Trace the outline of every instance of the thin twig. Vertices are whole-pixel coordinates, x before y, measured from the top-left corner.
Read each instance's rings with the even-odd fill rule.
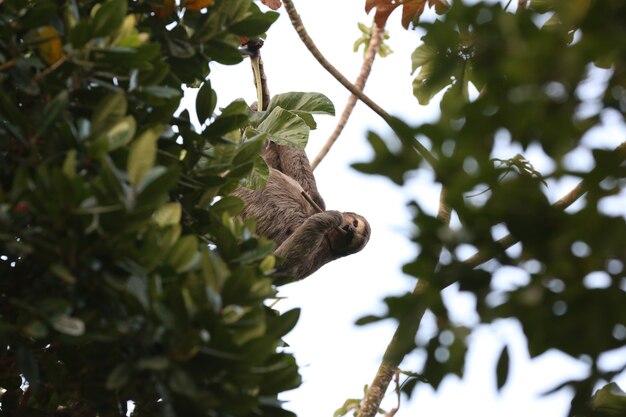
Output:
[[[301,193],[302,195],[308,203],[310,203],[313,208],[319,213],[325,212],[324,211],[310,196],[306,191],[302,191]],[[339,232],[345,236],[348,232],[340,227],[341,226],[337,226],[336,229]]]
[[[302,191],[301,193],[304,198],[315,208],[318,213],[321,213],[325,211],[309,196],[309,195],[306,191]]]
[[[35,75],[34,79],[35,83],[41,80],[48,75],[57,69],[64,63],[69,59],[71,54],[65,54],[55,62],[51,65],[42,71]]]
[[[8,61],[7,61],[0,65],[0,71],[3,71],[10,68],[14,66],[14,65],[19,61],[15,58]]]
[[[372,65],[381,44],[384,30],[379,28],[375,23],[372,25],[371,39],[362,64],[360,72],[354,85],[362,91],[371,72]],[[357,101],[357,95],[351,94],[335,128],[318,154],[311,163],[312,171],[316,168],[321,161],[327,154],[338,138],[346,125],[349,118],[352,113]]]
[[[294,28],[304,44],[316,60],[339,82],[347,89],[381,117],[393,128],[393,118],[383,109],[353,84],[344,76],[324,57],[308,34],[296,9],[291,0],[282,0]],[[437,160],[435,157],[422,143],[415,139],[412,144],[420,155],[432,166],[436,168]]]

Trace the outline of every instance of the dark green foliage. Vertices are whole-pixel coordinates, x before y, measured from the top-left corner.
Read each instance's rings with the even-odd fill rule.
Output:
[[[564,155],[583,146],[583,136],[600,125],[600,116],[609,111],[623,119],[626,109],[626,38],[625,34],[626,4],[618,0],[606,0],[573,2],[554,0],[532,3],[548,5],[553,17],[542,28],[536,13],[525,9],[512,14],[500,5],[454,3],[452,8],[440,21],[422,24],[428,32],[413,56],[414,69],[419,71],[414,85],[416,98],[423,104],[444,89],[440,120],[427,126],[393,128],[401,145],[387,143],[371,132],[369,139],[375,154],[371,161],[355,165],[362,172],[381,174],[400,185],[407,172],[426,167],[409,144],[427,137],[437,160],[433,167],[437,180],[447,188],[446,200],[462,223],[448,227],[414,203],[414,242],[421,250],[417,258],[404,266],[404,272],[430,284],[426,293],[387,298],[388,314],[384,317],[365,316],[360,324],[391,317],[403,320],[416,316],[413,303],[420,303],[436,315],[438,331],[431,340],[417,342],[417,347],[428,354],[420,375],[436,388],[446,374],[462,375],[465,339],[461,328],[450,322],[439,292],[452,283],[477,296],[476,312],[484,324],[502,318],[513,318],[520,322],[528,340],[528,351],[533,358],[553,348],[591,364],[588,375],[579,381],[563,381],[575,391],[571,414],[592,415],[588,408],[594,384],[610,379],[623,370],[626,362],[613,369],[599,368],[598,359],[605,352],[626,346],[623,328],[626,318],[626,220],[601,211],[603,198],[619,193],[624,188],[626,150],[594,150],[595,167],[586,172],[565,165]],[[538,143],[555,165],[552,172],[538,172],[520,155],[508,160],[494,159],[493,150],[497,135],[510,136],[512,143],[525,148]],[[562,205],[553,206],[546,196],[546,185],[568,174],[584,181],[588,190],[581,208],[564,211]],[[594,111],[581,112],[584,84],[594,67],[610,68],[606,84],[593,85],[600,91]],[[526,271],[529,281],[507,291],[493,285],[492,278],[504,265]],[[494,366],[498,389],[505,385],[510,364],[506,346]],[[521,250],[505,252],[494,237],[498,228],[509,231]],[[477,268],[464,262],[467,247],[480,251],[490,263]],[[590,276],[593,272],[604,277],[598,288]],[[473,86],[479,92],[470,101],[468,92]],[[415,380],[403,389],[409,393]]]
[[[208,61],[240,62],[239,35],[260,36],[278,16],[273,12],[263,14],[251,0],[218,0],[203,13],[180,9],[159,17],[151,9],[162,1],[36,1],[8,0],[0,4],[0,393],[0,415],[50,415],[63,405],[70,415],[126,415],[128,401],[134,402],[134,415],[289,416],[277,400],[277,393],[299,386],[300,380],[293,355],[284,352],[282,338],[298,320],[298,310],[281,314],[265,305],[276,293],[272,283],[273,243],[256,237],[250,227],[234,217],[242,208],[242,202],[227,195],[254,169],[261,177],[264,169],[257,162],[262,136],[244,142],[237,132],[248,125],[251,113],[244,102],[235,102],[215,116],[216,93],[208,79]],[[174,117],[182,97],[181,84],[202,85],[196,106],[204,126],[200,132],[192,126],[187,110]]]

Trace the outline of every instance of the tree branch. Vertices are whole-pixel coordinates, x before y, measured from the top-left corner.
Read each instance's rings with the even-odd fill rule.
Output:
[[[308,34],[294,5],[291,0],[282,0],[291,22],[298,35],[304,44],[316,60],[339,82],[347,89],[386,121],[393,130],[393,120],[391,116],[353,84],[344,76],[324,57]],[[415,138],[412,144],[420,155],[434,168],[437,164],[437,160],[433,154],[420,142]]]
[[[372,65],[381,44],[384,30],[379,28],[374,22],[372,28],[371,39],[362,64],[360,72],[355,83],[355,87],[362,91],[371,72]],[[313,170],[318,166],[321,161],[327,154],[338,138],[343,130],[357,102],[357,95],[351,94],[336,126],[324,145],[312,162],[311,166]]]
[[[421,305],[415,302],[406,314],[399,321],[398,326],[384,354],[382,362],[372,383],[368,389],[356,417],[372,417],[376,415],[384,395],[387,390],[393,376],[407,352],[411,351],[414,345],[417,332],[426,309]],[[446,203],[446,189],[442,186],[438,213],[437,217],[442,225],[449,226],[451,215],[449,207]],[[418,281],[413,291],[415,295],[424,293],[428,288],[428,283],[424,281]],[[441,244],[438,251],[442,250]]]

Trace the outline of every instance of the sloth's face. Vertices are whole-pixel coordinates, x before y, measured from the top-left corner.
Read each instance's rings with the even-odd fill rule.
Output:
[[[370,236],[370,226],[365,218],[355,213],[349,212],[343,213],[343,223],[336,229],[331,230],[328,235],[331,248],[336,255],[345,256],[358,252],[367,244]]]

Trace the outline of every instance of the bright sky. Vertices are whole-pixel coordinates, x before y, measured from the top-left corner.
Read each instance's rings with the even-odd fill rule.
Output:
[[[429,171],[421,170],[401,189],[382,177],[361,175],[349,167],[350,163],[368,160],[372,154],[364,137],[369,129],[387,136],[386,124],[360,102],[339,141],[315,172],[319,188],[329,209],[356,212],[365,216],[372,226],[372,239],[362,252],[327,265],[304,281],[282,287],[280,294],[285,297],[276,307],[282,310],[300,307],[302,311],[300,322],[286,338],[301,367],[304,385],[282,397],[300,417],[330,416],[349,398],[362,398],[364,385],[371,383],[395,327],[391,320],[358,328],[353,323],[357,318],[386,311],[382,299],[389,295],[398,295],[413,288],[415,280],[400,273],[401,265],[415,256],[415,247],[408,239],[411,221],[406,204],[413,199],[435,214],[439,191]],[[470,415],[489,417],[566,416],[570,398],[567,390],[543,399],[538,395],[568,378],[584,376],[585,366],[553,351],[530,363],[519,325],[509,321],[500,321],[489,327],[483,326],[472,335],[465,379],[446,378],[437,392],[421,383],[409,402],[405,397],[397,416]],[[282,8],[281,17],[270,29],[262,51],[270,92],[274,94],[295,91],[321,92],[331,99],[340,115],[349,94],[317,64],[299,40]],[[412,123],[433,120],[437,117],[438,104],[422,107],[412,95],[410,54],[419,44],[420,33],[403,31],[396,12],[389,21],[391,39],[387,42],[395,52],[385,59],[377,57],[365,92],[387,111]],[[356,23],[372,21],[363,11],[365,1],[302,0],[294,2],[310,34],[326,57],[350,79],[355,80],[361,64],[362,53],[352,53],[353,42],[361,36]],[[250,103],[256,100],[249,61],[233,67],[212,65],[211,79],[222,107],[238,97]],[[445,291],[445,299],[455,321],[472,325],[478,321],[472,312],[473,298],[450,288]],[[507,385],[497,394],[494,369],[497,355],[505,343],[510,345],[512,367]],[[317,117],[318,129],[312,133],[307,150],[310,160],[316,155],[335,125],[337,118]],[[615,146],[623,136],[624,127],[618,118],[609,119],[610,129],[590,139],[594,146]],[[525,276],[510,268],[500,272],[496,279],[504,287],[524,282]],[[504,137],[495,156],[509,158],[522,151],[509,145]],[[414,354],[404,360],[401,369],[418,372],[423,359]],[[525,153],[538,170],[548,169],[539,149]],[[551,185],[555,199],[569,190],[574,182],[565,180]],[[608,209],[626,214],[626,192]],[[395,406],[395,396],[390,390],[383,405],[387,410]],[[578,166],[589,160],[586,152],[571,156]],[[425,335],[432,326],[432,317],[425,317],[420,333]],[[616,381],[626,389],[626,374]]]

